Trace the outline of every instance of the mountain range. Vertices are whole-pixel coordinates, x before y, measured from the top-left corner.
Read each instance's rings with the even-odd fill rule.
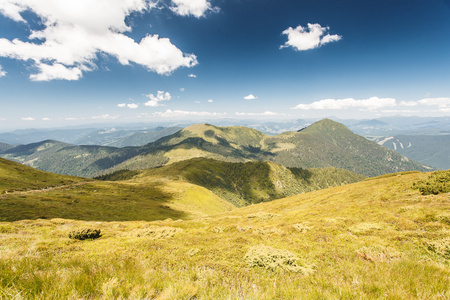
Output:
[[[122,148],[90,145],[78,146],[51,140],[8,148],[0,153],[1,157],[17,161],[48,172],[88,177],[92,177],[124,169],[136,170],[162,166],[191,158],[202,157],[230,162],[271,161],[290,168],[312,168],[335,167],[368,176],[375,176],[395,172],[413,170],[425,171],[432,169],[354,133],[345,126],[329,119],[323,119],[299,131],[286,132],[272,137],[257,130],[240,126],[220,127],[207,124],[195,124],[143,146]]]
[[[435,168],[445,170],[450,169],[450,156],[448,150],[450,147],[450,135],[400,135],[396,136],[390,136],[378,138],[375,141],[379,144],[391,149],[409,158]]]

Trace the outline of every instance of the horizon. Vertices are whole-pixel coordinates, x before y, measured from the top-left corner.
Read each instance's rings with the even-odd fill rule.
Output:
[[[5,0],[0,5],[0,132],[22,129],[75,127],[113,123],[122,126],[133,123],[166,123],[181,122],[200,123],[205,120],[271,121],[278,122],[300,119],[319,119],[330,118],[367,120],[388,117],[450,117],[450,40],[443,38],[450,34],[450,4],[444,0],[420,1],[367,1],[361,2],[323,0],[315,2],[287,0],[278,3],[262,0],[257,5],[252,1],[187,0],[87,1],[76,2],[55,0],[33,3],[26,0]]]

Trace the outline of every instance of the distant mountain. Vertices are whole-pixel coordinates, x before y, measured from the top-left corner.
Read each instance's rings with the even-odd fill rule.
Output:
[[[12,145],[0,142],[0,153],[5,151],[14,147],[13,145],[12,147]]]
[[[124,129],[112,127],[104,129],[94,128],[70,129],[41,129],[19,130],[12,132],[0,134],[0,142],[16,145],[34,143],[46,140],[55,140],[71,144],[80,145],[95,145],[120,147],[135,146],[141,146],[165,136],[172,134],[183,128],[181,127],[160,127],[145,129]]]
[[[379,138],[375,141],[381,145],[394,150],[399,153],[419,162],[436,168],[445,170],[450,169],[450,157],[449,153],[450,145],[450,135],[400,135],[398,136],[392,136]]]
[[[137,181],[155,177],[162,177],[171,180],[181,180],[204,187],[238,207],[256,203],[269,201],[306,192],[361,181],[367,177],[349,171],[335,168],[313,169],[288,168],[272,162],[258,162],[232,163],[203,158],[196,158],[174,163],[164,167],[138,171],[121,171],[100,177],[104,180],[116,180],[133,179]]]
[[[288,167],[313,168],[324,167],[336,167],[368,176],[373,176],[400,171],[415,170],[423,171],[430,169],[374,142],[355,134],[342,124],[326,119],[297,132],[288,132],[274,136],[269,136],[257,130],[245,127],[220,127],[207,124],[193,125],[141,147],[116,148],[112,147],[63,145],[52,142],[53,146],[36,144],[24,146],[27,150],[17,147],[5,151],[1,156],[28,164],[44,170],[74,175],[89,176],[125,169],[142,169],[160,166],[196,157],[202,157],[231,162],[262,161],[272,161]]]
[[[33,167],[42,170],[54,173],[87,177],[92,176],[105,169],[110,168],[133,156],[137,153],[138,148],[119,148],[99,146],[78,146],[51,140],[47,140],[41,142],[25,145],[21,145],[8,149],[0,154],[1,157],[19,162]]]

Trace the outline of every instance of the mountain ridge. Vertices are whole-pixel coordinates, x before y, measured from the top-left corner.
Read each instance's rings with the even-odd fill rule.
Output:
[[[232,162],[261,161],[272,161],[288,167],[313,168],[322,167],[336,167],[369,176],[375,176],[393,172],[413,170],[426,171],[432,169],[415,162],[391,150],[379,145],[351,132],[346,126],[328,119],[323,119],[298,132],[287,132],[274,136],[269,136],[254,129],[241,126],[222,127],[206,124],[200,124],[192,125],[175,133],[140,147],[132,147],[118,148],[98,146],[72,146],[56,149],[52,153],[52,158],[43,158],[35,153],[28,155],[14,154],[11,148],[7,154],[2,154],[3,157],[20,161],[32,161],[34,167],[58,173],[85,176],[96,176],[123,169],[142,169],[156,167],[196,157],[203,157]]]

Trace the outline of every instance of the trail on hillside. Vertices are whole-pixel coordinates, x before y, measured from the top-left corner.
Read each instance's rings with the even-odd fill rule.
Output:
[[[55,190],[58,190],[69,189],[73,187],[84,185],[88,183],[92,183],[94,181],[82,181],[84,182],[79,182],[68,185],[54,186],[47,187],[39,189],[32,189],[24,191],[14,191],[12,192],[4,191],[2,195],[0,195],[0,199],[4,199],[11,195],[26,195],[30,194],[47,192]]]

